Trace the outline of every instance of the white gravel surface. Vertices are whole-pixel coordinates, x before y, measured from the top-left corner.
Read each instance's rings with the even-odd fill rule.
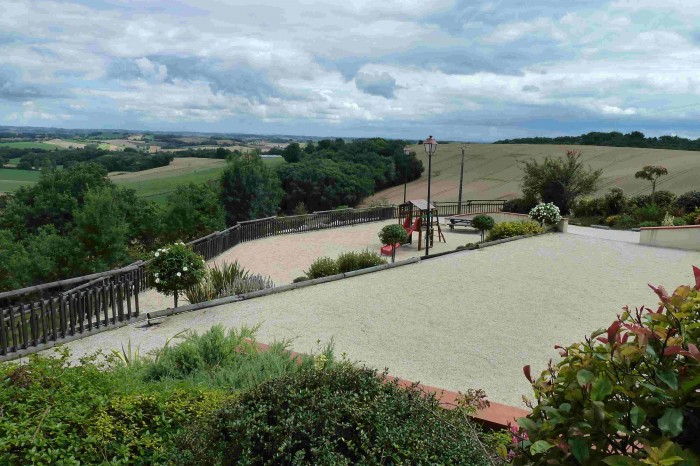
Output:
[[[143,352],[163,345],[166,339],[186,328],[203,332],[216,323],[231,327],[261,323],[258,339],[264,342],[293,337],[292,349],[306,353],[317,348],[317,341],[335,341],[336,351],[380,369],[387,366],[393,375],[452,390],[483,388],[493,401],[521,407],[521,395],[531,393],[522,373],[522,365],[531,364],[535,370],[543,370],[549,357],[558,358],[552,345],[570,343],[611,322],[624,305],[656,305],[656,297],[646,284],[663,284],[670,288],[692,282],[691,264],[700,264],[700,253],[650,247],[571,234],[551,234],[494,246],[483,250],[458,253],[394,269],[172,317],[154,327],[131,326],[92,336],[68,344],[76,356],[102,349],[118,348],[129,341]]]

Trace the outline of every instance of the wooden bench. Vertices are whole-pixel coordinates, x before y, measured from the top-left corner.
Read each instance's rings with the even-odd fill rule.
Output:
[[[472,220],[470,219],[458,218],[449,218],[450,224],[449,226],[450,230],[453,230],[455,226],[464,226],[471,227],[472,225]]]

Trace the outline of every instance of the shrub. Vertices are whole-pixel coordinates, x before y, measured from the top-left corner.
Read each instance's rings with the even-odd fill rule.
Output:
[[[330,258],[326,257],[323,257],[316,259],[305,273],[308,279],[314,279],[329,276],[335,275],[339,273],[338,267],[336,261]]]
[[[484,241],[485,232],[492,229],[494,227],[495,223],[494,219],[487,215],[476,215],[472,220],[471,225],[475,228],[480,231],[481,235],[481,240]]]
[[[298,276],[300,277],[296,277],[293,281],[293,283],[299,283],[304,281],[308,281],[309,279],[308,277],[304,276]]]
[[[658,206],[654,205],[645,205],[634,210],[633,216],[638,222],[645,221],[652,221],[660,223],[663,219],[664,215],[662,211]]]
[[[534,207],[529,213],[530,218],[536,221],[542,225],[553,225],[560,221],[562,217],[561,217],[559,209],[554,203],[541,203]]]
[[[524,235],[530,235],[543,233],[544,229],[536,223],[531,221],[511,221],[509,222],[503,222],[496,224],[492,230],[489,233],[486,239],[488,241],[492,241],[505,238]]]
[[[605,219],[605,223],[606,225],[611,227],[615,225],[619,220],[621,216],[619,215],[613,215],[609,216]]]
[[[627,200],[625,196],[622,188],[617,187],[610,189],[610,192],[605,195],[604,199],[605,213],[608,215],[616,215],[621,214],[627,210]]]
[[[696,465],[700,460],[691,450],[697,452],[700,447],[700,349],[700,269],[694,267],[695,287],[679,286],[670,297],[663,287],[651,287],[661,300],[658,310],[645,307],[634,309],[627,308],[609,328],[596,331],[584,342],[558,348],[563,359],[555,365],[551,365],[537,378],[531,378],[529,365],[524,368],[526,377],[531,381],[537,401],[532,413],[517,421],[527,434],[528,440],[520,442],[521,454],[517,459],[518,464],[593,464],[626,465],[639,464]]]
[[[179,293],[198,284],[206,275],[206,265],[204,259],[181,241],[159,249],[155,252],[149,265],[149,271],[152,277],[152,282],[156,290],[167,295],[173,295],[175,308],[177,306]]]
[[[406,231],[402,225],[395,224],[391,224],[383,227],[378,234],[380,240],[383,245],[388,245],[392,246],[392,263],[395,259],[395,244],[405,244],[408,240],[408,236]]]
[[[356,252],[352,251],[343,253],[338,256],[336,262],[338,269],[338,273],[344,273],[385,264],[388,262],[379,255],[366,249],[360,252]]]
[[[664,218],[661,223],[662,226],[673,226],[674,224],[675,217],[666,212]]]
[[[654,204],[665,210],[672,206],[675,202],[676,198],[675,194],[669,191],[664,190],[660,190],[655,193],[654,198]]]
[[[639,227],[655,227],[659,226],[659,224],[655,222],[651,221],[645,221],[639,223]]]
[[[238,295],[242,294],[274,287],[274,284],[270,278],[259,275],[252,275],[236,261],[232,264],[224,262],[220,265],[216,264],[208,270],[204,278],[197,284],[185,290],[186,299],[191,303],[197,303],[234,295]]]
[[[683,226],[687,225],[687,221],[685,219],[681,217],[676,217],[678,218],[674,218],[673,222],[673,226]]]
[[[440,464],[485,465],[489,463],[460,411],[442,409],[434,396],[421,397],[413,388],[401,388],[396,381],[382,381],[385,374],[378,376],[374,370],[342,364],[332,368],[307,370],[265,382],[226,406],[217,413],[217,421],[212,429],[191,429],[192,440],[180,445],[181,457],[190,458],[192,464],[319,464],[327,465],[372,464]]]
[[[538,203],[536,199],[526,198],[516,198],[511,200],[506,200],[503,206],[503,211],[515,213],[526,214]]]
[[[690,191],[683,194],[677,198],[674,204],[677,207],[681,209],[686,213],[690,213],[695,210],[700,208],[700,191]]]
[[[583,198],[575,203],[572,208],[573,215],[580,218],[583,217],[596,217],[605,215],[606,211],[603,199],[597,198],[598,199]]]
[[[651,195],[636,195],[629,198],[629,204],[632,209],[636,208],[643,207],[647,205],[651,205]]]
[[[638,222],[632,217],[628,215],[623,215],[621,216],[620,216],[615,226],[618,228],[623,229],[628,229],[635,228],[638,226]]]

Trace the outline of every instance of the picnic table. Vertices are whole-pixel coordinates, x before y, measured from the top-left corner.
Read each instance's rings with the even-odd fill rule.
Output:
[[[449,226],[450,230],[453,230],[455,226],[464,226],[471,227],[472,225],[472,219],[469,219],[457,217],[451,217],[447,219],[450,221],[450,222]]]

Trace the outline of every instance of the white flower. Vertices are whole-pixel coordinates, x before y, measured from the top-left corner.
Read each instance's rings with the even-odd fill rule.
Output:
[[[153,275],[157,278],[160,276],[158,275],[160,274],[156,273]]]
[[[178,271],[176,275],[179,277],[181,276],[181,273],[179,272]]]
[[[155,283],[160,283],[160,279],[158,278],[156,278],[155,281]]]
[[[156,252],[155,255],[155,257],[159,257],[160,253],[158,252]]]
[[[187,267],[183,267],[183,272],[189,271],[188,270],[188,268]]]

